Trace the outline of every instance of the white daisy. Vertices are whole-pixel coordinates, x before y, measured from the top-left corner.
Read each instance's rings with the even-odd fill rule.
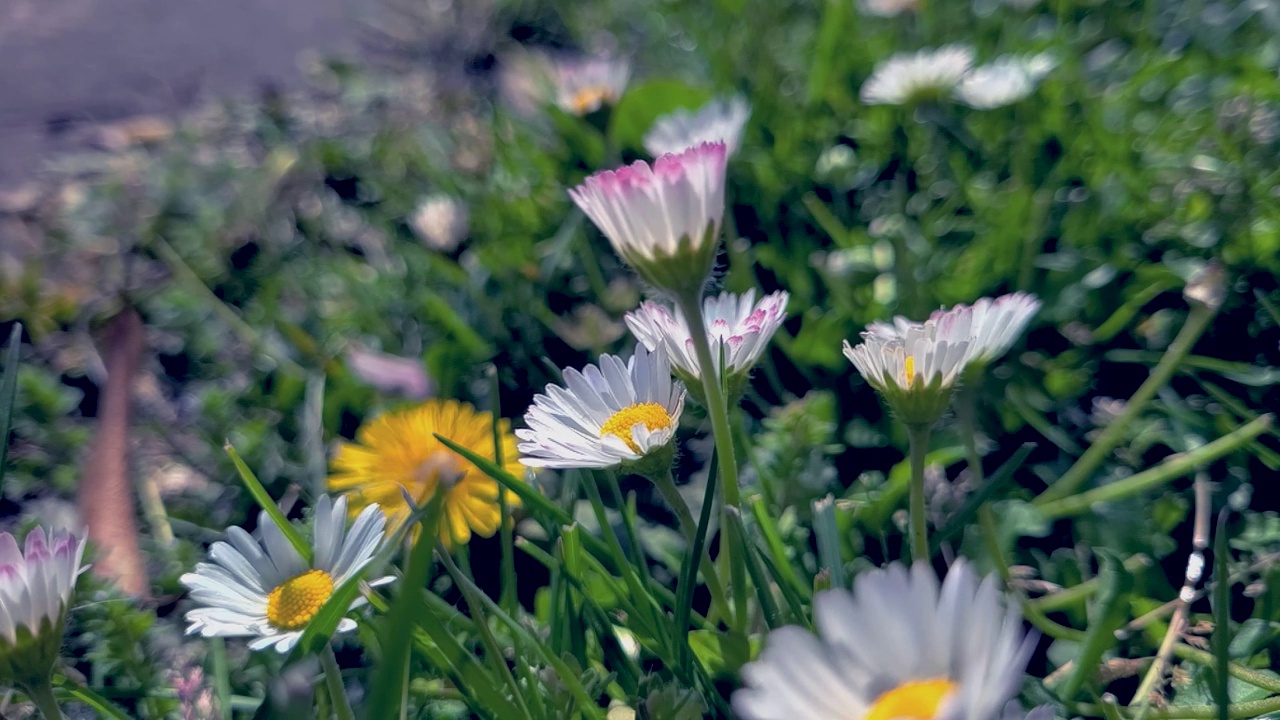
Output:
[[[880,17],[894,17],[905,12],[915,12],[919,7],[919,0],[859,0],[858,7],[863,14]]]
[[[968,73],[973,63],[973,49],[963,45],[949,45],[937,49],[895,54],[877,66],[871,76],[863,85],[860,92],[861,101],[867,104],[883,104],[898,105],[927,100],[937,100],[946,96]]]
[[[0,679],[22,684],[46,682],[56,660],[62,637],[65,618],[77,578],[84,569],[81,565],[86,540],[85,535],[56,531],[46,535],[44,528],[36,527],[25,538],[25,552],[20,551],[14,537],[8,532],[0,533],[0,675]]]
[[[590,364],[581,371],[566,369],[563,374],[565,386],[547,385],[545,394],[538,394],[524,417],[528,428],[515,430],[522,463],[531,467],[571,468],[603,468],[624,465],[638,467],[649,457],[669,461],[674,437],[684,405],[685,391],[682,383],[672,380],[669,360],[664,352],[651,353],[639,345],[628,363],[613,355],[603,355],[598,366]]]
[[[442,194],[435,194],[422,199],[407,220],[408,225],[418,239],[429,247],[441,252],[452,252],[467,235],[469,231],[469,212],[467,206],[458,199]]]
[[[697,110],[680,109],[656,119],[642,140],[644,147],[654,157],[679,152],[706,142],[725,142],[727,155],[732,156],[739,148],[742,131],[752,111],[749,104],[741,95],[713,100]]]
[[[1050,56],[1042,54],[1028,57],[1014,56],[1003,56],[988,64],[976,68],[962,79],[955,89],[955,96],[961,102],[976,109],[990,109],[1012,104],[1029,96],[1034,90],[1040,79],[1051,70],[1054,64]]]
[[[186,633],[206,636],[254,636],[248,647],[258,650],[274,646],[279,653],[288,653],[301,637],[302,631],[338,587],[363,570],[383,543],[386,517],[376,504],[368,505],[356,518],[350,530],[346,532],[347,504],[345,496],[334,500],[323,494],[315,505],[313,525],[313,559],[309,566],[265,511],[258,515],[259,538],[236,526],[227,529],[227,542],[215,542],[209,550],[210,563],[198,563],[195,572],[185,574],[179,579],[190,591],[191,598],[202,606],[185,614],[190,624]],[[336,630],[344,633],[357,627],[353,619],[343,617]],[[362,597],[351,604],[353,609],[365,603]],[[377,585],[391,580],[384,577],[370,584]]]
[[[950,400],[951,391],[969,356],[971,313],[955,312],[936,315],[923,323],[915,323],[896,317],[894,325],[875,323],[862,333],[863,342],[854,347],[844,340],[843,352],[867,382],[876,388],[905,423],[912,425],[931,425],[944,413]]]
[[[704,300],[704,315],[713,359],[719,359],[723,353],[725,368],[731,380],[743,378],[763,354],[771,338],[785,320],[789,294],[784,291],[774,292],[755,303],[755,289],[740,295],[725,292]],[[674,311],[658,303],[647,301],[636,310],[626,314],[625,322],[637,339],[652,351],[662,350],[668,355],[677,374],[691,387],[700,387],[701,374],[692,339],[685,317],[678,308]]]
[[[657,287],[679,295],[700,292],[713,266],[725,206],[726,146],[723,142],[706,143],[658,158],[651,167],[642,160],[618,169],[596,173],[568,192],[572,199],[609,240],[616,252],[646,280]]]
[[[554,64],[555,95],[556,103],[563,111],[580,116],[590,114],[603,106],[615,104],[621,97],[629,81],[631,69],[629,62],[625,59],[606,57],[558,59]]]
[[[968,364],[987,364],[1004,355],[1021,334],[1030,320],[1042,305],[1035,296],[1021,292],[1016,292],[994,298],[981,298],[970,305],[961,304],[949,309],[941,309],[934,312],[926,323],[916,323],[900,316],[894,318],[892,324],[877,322],[868,327],[868,332],[886,338],[896,336],[905,337],[907,329],[931,323],[939,324],[947,316],[958,318],[950,323],[952,327],[968,327],[969,354],[964,361]]]
[[[1025,668],[1037,638],[1024,634],[1020,610],[1005,600],[995,578],[981,579],[963,559],[952,567],[941,587],[930,565],[918,562],[910,569],[900,564],[858,575],[852,592],[841,589],[820,592],[813,603],[817,635],[792,625],[770,633],[759,659],[743,667],[744,687],[732,695],[733,708],[743,720],[890,720],[897,718],[944,720],[1002,720],[1022,683]]]

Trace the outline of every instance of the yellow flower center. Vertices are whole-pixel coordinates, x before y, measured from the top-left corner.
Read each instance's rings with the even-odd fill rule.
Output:
[[[906,355],[904,363],[904,376],[908,387],[914,384],[916,379],[915,368],[915,360],[913,355]]]
[[[586,87],[578,91],[571,99],[570,105],[574,113],[578,115],[584,115],[613,100],[613,92],[610,87],[602,85]]]
[[[943,678],[919,681],[907,682],[879,696],[863,720],[892,720],[896,719],[929,720],[935,717],[944,698],[955,688],[954,684]]]
[[[321,570],[313,569],[282,583],[268,594],[267,618],[274,627],[281,630],[297,630],[305,627],[333,593],[333,581],[331,575]]]
[[[673,422],[664,407],[657,403],[650,402],[631,405],[613,414],[601,427],[600,436],[614,435],[620,438],[635,452],[639,453],[640,449],[632,438],[631,429],[637,424],[643,424],[650,432],[671,427]]]

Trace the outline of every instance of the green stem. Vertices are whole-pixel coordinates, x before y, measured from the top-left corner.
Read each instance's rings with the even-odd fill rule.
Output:
[[[911,556],[913,562],[928,562],[930,558],[928,541],[926,511],[924,492],[925,460],[931,432],[931,425],[907,425],[911,474],[909,503]]]
[[[1042,505],[1071,495],[1090,478],[1105,459],[1123,440],[1137,418],[1160,389],[1164,387],[1206,329],[1217,310],[1201,303],[1192,302],[1187,319],[1181,330],[1148,377],[1128,401],[1124,411],[1108,425],[1097,439],[1065,474],[1033,502]]]
[[[324,651],[320,653],[320,657],[324,671],[326,685],[333,705],[334,713],[338,720],[354,720],[355,716],[345,691],[341,674],[332,645],[326,644]]]
[[[23,687],[28,697],[40,710],[47,720],[64,720],[64,717],[56,700],[49,679]]]
[[[1219,717],[1219,708],[1215,704],[1206,706],[1177,706],[1150,710],[1145,716],[1150,720],[1207,720]],[[1227,717],[1233,720],[1258,717],[1280,711],[1280,695],[1261,700],[1229,704],[1226,709]],[[1098,716],[1099,707],[1089,704],[1079,704],[1074,707],[1078,713],[1087,717]],[[1122,716],[1133,717],[1136,713],[1122,709]]]
[[[1190,452],[1175,455],[1156,466],[1123,479],[1073,496],[1041,504],[1040,511],[1046,518],[1056,519],[1086,512],[1097,503],[1113,501],[1155,488],[1234,451],[1248,444],[1271,427],[1272,415],[1264,415],[1230,433]],[[1043,494],[1037,503],[1044,498]]]
[[[677,516],[681,531],[690,546],[694,543],[697,531],[697,522],[693,517],[690,510],[678,490],[670,467],[663,473],[654,476],[653,481],[665,500],[671,507]],[[699,566],[712,598],[712,604],[723,617],[730,618],[729,607],[724,588],[709,556],[703,553],[699,561]]]

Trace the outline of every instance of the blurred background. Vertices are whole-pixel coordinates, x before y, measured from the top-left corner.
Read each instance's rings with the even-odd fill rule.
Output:
[[[377,412],[428,396],[458,397],[516,420],[558,369],[632,346],[620,318],[646,294],[564,193],[590,172],[646,156],[640,138],[658,115],[737,93],[753,105],[741,149],[730,164],[729,214],[717,288],[791,292],[791,314],[745,398],[750,476],[804,548],[809,501],[829,493],[865,509],[842,514],[853,553],[879,559],[898,554],[880,541],[893,508],[870,502],[903,457],[904,437],[839,352],[870,321],[1021,289],[1045,301],[1028,335],[976,391],[992,464],[1035,442],[1018,487],[1038,493],[1114,418],[1184,326],[1184,283],[1211,258],[1225,267],[1224,305],[1170,383],[1134,421],[1103,477],[1120,477],[1217,438],[1280,404],[1280,4],[1267,0],[975,0],[963,2],[522,0],[225,0],[0,0],[0,337],[22,322],[18,394],[0,512],[3,524],[69,523],[121,487],[138,515],[100,521],[125,552],[108,563],[121,586],[101,585],[70,645],[77,669],[143,717],[162,717],[170,705],[150,692],[201,661],[180,633],[177,577],[227,525],[251,522],[251,503],[222,448],[229,440],[286,508],[323,490],[332,445]],[[890,54],[953,43],[972,45],[979,60],[1041,53],[1053,65],[1030,97],[1001,108],[864,106],[859,86]],[[1019,546],[1021,560],[1055,583],[1080,579],[1059,553],[1076,541],[1164,558],[1188,536],[1186,485],[1064,527],[1010,511],[1008,536],[1056,537]],[[631,83],[613,105],[581,117],[554,106],[546,88],[557,64],[592,57],[629,59]],[[1280,444],[1268,433],[1213,472],[1229,493],[1278,477]],[[938,480],[964,485],[957,439],[940,433]],[[1260,513],[1245,551],[1263,554],[1280,543],[1280,519]],[[649,486],[634,481],[646,522],[658,529],[672,520]],[[681,457],[693,491],[709,445],[693,431]],[[262,658],[236,658],[238,692],[270,677]],[[541,582],[531,562],[521,598],[531,608]],[[486,578],[486,542],[475,544],[477,579]],[[106,602],[124,589],[145,604]],[[1156,574],[1153,595],[1177,592]],[[812,552],[795,561],[818,571]]]

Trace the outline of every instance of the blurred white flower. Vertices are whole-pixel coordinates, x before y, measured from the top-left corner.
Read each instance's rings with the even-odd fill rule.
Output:
[[[990,109],[1012,104],[1029,96],[1034,90],[1040,79],[1050,71],[1055,64],[1051,56],[1042,53],[1034,56],[1003,56],[986,65],[976,68],[962,79],[955,90],[955,96],[961,102],[976,109]]]
[[[29,532],[22,550],[9,532],[0,532],[0,683],[15,684],[26,687],[48,682],[61,645],[66,616],[78,576],[84,569],[81,564],[87,535],[56,531],[48,534],[38,525]]]
[[[814,600],[815,633],[793,625],[770,632],[758,660],[742,667],[743,688],[732,694],[733,709],[744,720],[890,720],[896,718],[932,718],[938,720],[997,720],[1027,716],[1013,701],[1022,684],[1026,665],[1037,639],[1024,633],[1019,607],[1006,601],[995,577],[982,578],[962,559],[952,566],[941,586],[928,563],[918,563],[910,568],[898,563],[857,576],[853,591],[834,589],[819,593]]]
[[[613,105],[620,99],[629,81],[631,68],[628,60],[610,57],[590,57],[586,58],[564,58],[555,60],[555,102],[565,112],[580,116],[589,114],[606,105]]]
[[[431,382],[420,360],[353,347],[346,352],[347,367],[355,377],[380,391],[400,394],[413,399],[423,399],[429,396],[432,390]]]
[[[880,17],[894,17],[905,12],[913,12],[919,9],[919,0],[859,0],[858,7],[863,14]]]
[[[469,212],[467,206],[459,200],[447,195],[438,194],[423,198],[408,219],[408,224],[418,239],[431,248],[441,252],[452,252],[469,233]]]
[[[880,63],[861,88],[860,95],[862,102],[869,104],[883,104],[898,105],[922,101],[943,99],[968,74],[973,63],[973,49],[963,45],[949,45],[936,49],[927,49],[912,53],[899,53]]]
[[[696,110],[681,109],[660,117],[654,122],[643,138],[643,145],[652,157],[657,157],[670,153],[677,153],[706,142],[723,141],[726,146],[726,152],[730,157],[738,150],[742,131],[752,111],[749,104],[741,95],[727,98],[715,99]]]

